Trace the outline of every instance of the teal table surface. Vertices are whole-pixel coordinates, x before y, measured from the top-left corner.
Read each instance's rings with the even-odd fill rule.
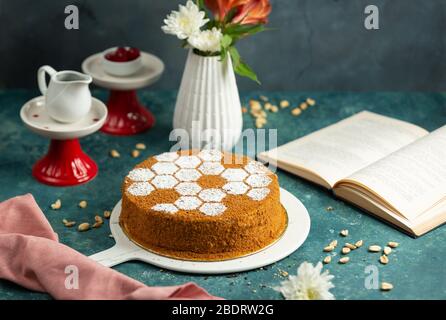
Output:
[[[322,250],[331,240],[336,239],[342,244],[347,241],[364,240],[365,246],[350,253],[350,262],[345,265],[338,264],[339,250],[333,262],[324,267],[335,276],[333,292],[337,299],[446,299],[446,226],[437,229],[418,239],[414,239],[388,226],[353,207],[334,198],[330,192],[282,171],[278,171],[280,184],[301,200],[308,210],[311,217],[311,230],[307,240],[296,252],[279,262],[260,269],[236,274],[211,276],[184,274],[168,271],[140,262],[128,262],[114,268],[118,271],[151,286],[166,286],[192,281],[202,286],[212,294],[229,299],[282,299],[281,295],[272,289],[286,279],[286,273],[295,274],[298,266],[304,261],[315,263],[322,260],[326,255]],[[120,186],[123,178],[132,167],[146,157],[168,151],[173,142],[168,141],[176,96],[176,92],[158,92],[144,91],[139,93],[141,100],[150,107],[157,119],[156,126],[146,133],[134,136],[120,137],[97,133],[81,140],[82,147],[99,164],[100,172],[96,179],[84,185],[65,188],[59,188],[43,185],[34,180],[31,174],[32,165],[47,151],[48,141],[26,129],[20,121],[19,110],[24,103],[35,96],[37,92],[16,90],[0,92],[0,201],[29,192],[33,195],[63,243],[88,256],[111,247],[114,243],[107,223],[101,228],[82,233],[73,228],[66,228],[61,222],[63,218],[80,222],[93,220],[95,215],[111,209],[120,198]],[[368,110],[411,122],[431,131],[446,124],[446,95],[441,93],[361,93],[251,92],[240,95],[245,105],[252,98],[258,99],[260,94],[266,95],[274,104],[285,98],[293,105],[297,105],[309,96],[317,100],[317,105],[308,109],[298,117],[291,116],[290,108],[269,114],[266,128],[278,128],[278,144],[293,140],[363,110]],[[51,299],[47,294],[28,291],[10,282],[0,281],[0,299]],[[390,256],[390,263],[382,266],[378,261],[379,255],[366,252],[367,245],[375,244],[384,245],[389,241],[396,241],[401,244]],[[366,286],[368,266],[375,266],[378,271],[379,281],[388,281],[394,285],[394,290],[385,293]],[[137,159],[131,157],[130,152],[139,141],[148,146]],[[254,127],[253,120],[249,114],[244,114],[244,128]],[[62,208],[55,212],[49,206],[59,197],[62,201]],[[117,149],[121,154],[120,158],[114,159],[109,156],[110,149]],[[95,90],[94,95],[105,101],[108,93]],[[339,231],[343,229],[349,229],[349,238],[340,238]],[[88,200],[87,209],[80,209],[77,205],[80,200]],[[334,210],[326,211],[330,205]]]

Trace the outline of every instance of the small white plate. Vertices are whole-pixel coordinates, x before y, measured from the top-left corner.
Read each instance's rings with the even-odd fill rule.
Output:
[[[88,114],[80,120],[74,123],[61,123],[54,120],[48,114],[45,105],[45,97],[39,96],[25,103],[21,109],[20,114],[22,120],[29,129],[38,134],[47,138],[63,140],[79,138],[86,136],[100,129],[106,120],[107,114],[107,108],[101,101],[95,98],[92,98],[92,105]]]
[[[150,85],[156,82],[162,74],[164,70],[164,63],[157,57],[151,54],[145,52],[141,52],[142,66],[136,73],[128,76],[113,76],[104,71],[102,61],[102,53],[95,54],[85,59],[81,66],[84,73],[88,74],[92,77],[95,84],[104,88],[114,90],[136,90]]]
[[[245,271],[259,268],[276,262],[290,255],[302,245],[308,236],[310,228],[310,217],[307,210],[297,198],[287,191],[281,188],[281,202],[288,214],[288,226],[281,238],[272,245],[256,253],[243,257],[230,260],[211,262],[189,261],[170,258],[153,253],[143,249],[129,240],[119,225],[119,216],[121,212],[121,199],[117,204],[113,210],[110,222],[111,231],[116,242],[115,246],[111,248],[93,255],[89,257],[105,266],[111,267],[132,260],[137,260],[149,263],[158,267],[170,270],[187,273],[206,274],[221,274]]]

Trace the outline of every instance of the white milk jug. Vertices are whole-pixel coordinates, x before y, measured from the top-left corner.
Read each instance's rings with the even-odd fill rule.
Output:
[[[91,107],[92,101],[91,93],[89,89],[89,85],[92,81],[91,76],[75,71],[60,71],[58,72],[49,66],[42,66],[38,71],[38,85],[41,92],[45,97],[47,111],[51,118],[57,121],[65,123],[73,123],[83,118],[89,111]],[[48,87],[45,76],[47,72],[50,77]]]

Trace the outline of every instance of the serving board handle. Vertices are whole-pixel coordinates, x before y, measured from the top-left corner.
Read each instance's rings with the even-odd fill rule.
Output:
[[[132,260],[136,257],[136,253],[140,250],[138,249],[131,250],[122,246],[117,245],[105,250],[89,256],[91,259],[107,267],[112,267],[125,262]]]

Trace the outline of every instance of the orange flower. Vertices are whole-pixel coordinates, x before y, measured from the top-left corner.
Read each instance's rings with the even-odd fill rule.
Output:
[[[214,14],[217,20],[222,21],[231,10],[235,8],[236,12],[232,20],[227,22],[246,24],[264,24],[268,22],[268,17],[271,11],[271,6],[268,0],[205,0],[205,4]]]

